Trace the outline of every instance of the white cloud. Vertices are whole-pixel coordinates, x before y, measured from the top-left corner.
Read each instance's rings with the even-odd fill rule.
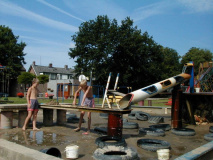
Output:
[[[36,0],[39,2],[49,7],[62,13],[76,19],[81,21],[84,22],[84,20],[82,20],[82,19],[72,15],[70,13],[66,12],[63,10],[55,6],[50,4],[51,3],[48,3],[43,0]]]
[[[209,11],[212,12],[213,10],[213,1],[211,0],[178,0],[178,2],[184,6],[187,10],[183,12],[186,13],[194,13],[209,12]]]
[[[143,20],[152,16],[159,15],[159,14],[163,14],[170,9],[170,8],[173,4],[174,3],[170,3],[167,1],[163,1],[159,2],[145,6],[137,8],[138,9],[135,9],[132,15],[132,18],[133,16],[135,22],[142,20]]]
[[[20,7],[19,6],[9,2],[5,1],[0,1],[0,4],[1,8],[0,12],[11,15],[16,16],[22,17],[30,20],[41,24],[44,25],[48,26],[52,28],[56,28],[62,30],[70,31],[74,32],[78,31],[78,27],[73,26],[65,23],[53,20],[42,16],[25,9]]]

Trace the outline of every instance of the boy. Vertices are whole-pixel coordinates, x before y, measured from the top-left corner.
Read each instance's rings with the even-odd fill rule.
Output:
[[[39,130],[36,126],[37,115],[38,111],[39,104],[37,100],[38,91],[37,87],[39,84],[39,80],[35,78],[34,78],[32,82],[32,86],[28,89],[27,96],[27,104],[28,116],[26,118],[23,126],[22,128],[25,132],[27,124],[32,116],[33,116],[33,130]]]
[[[94,100],[92,91],[92,87],[91,86],[87,86],[87,82],[86,80],[82,80],[80,83],[80,87],[79,88],[75,93],[74,99],[73,101],[73,105],[76,105],[76,98],[78,93],[82,90],[84,93],[84,95],[82,101],[81,106],[94,107]],[[83,118],[83,117],[85,113],[83,110],[80,115],[80,118],[78,127],[75,129],[73,129],[77,132],[80,131]],[[84,133],[82,133],[86,135],[90,133],[91,117],[91,112],[88,112],[88,131]]]

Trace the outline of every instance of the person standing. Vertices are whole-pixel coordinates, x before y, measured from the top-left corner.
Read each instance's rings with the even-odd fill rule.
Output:
[[[83,100],[82,98],[81,106],[94,107],[95,107],[93,95],[92,88],[91,86],[87,86],[87,82],[84,78],[80,83],[80,87],[78,89],[75,93],[73,103],[73,105],[76,105],[76,100],[78,93],[82,90],[84,93]],[[80,131],[81,127],[81,126],[85,112],[83,110],[80,115],[79,124],[77,128],[73,130],[77,131],[76,132]],[[87,132],[83,133],[84,134],[86,135],[90,133],[91,119],[91,112],[88,112],[88,128]]]
[[[37,100],[38,91],[37,87],[39,84],[39,80],[36,78],[34,78],[32,82],[32,86],[28,89],[27,96],[27,104],[28,116],[26,118],[23,126],[22,129],[23,130],[25,131],[26,129],[26,127],[31,117],[33,117],[33,130],[39,130],[36,126],[37,114],[39,109],[37,108],[39,108],[39,104]]]

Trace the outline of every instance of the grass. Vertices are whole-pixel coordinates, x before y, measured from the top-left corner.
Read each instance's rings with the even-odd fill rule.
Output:
[[[27,101],[25,97],[21,98],[17,97],[8,97],[8,101],[13,101],[12,105],[13,104],[26,104],[27,102]],[[170,100],[166,99],[161,99],[163,100],[152,100],[152,106],[157,106],[164,107],[168,105],[164,105]],[[66,99],[59,98],[58,101],[60,103],[72,103],[73,101],[73,97],[71,100],[70,98]],[[40,103],[46,103],[51,101],[52,99],[47,98],[42,97],[41,99],[39,96],[38,101]],[[103,98],[95,98],[95,104],[102,104],[103,100]],[[148,106],[148,100],[144,100],[144,106]],[[3,96],[2,98],[0,98],[1,101],[5,101],[4,100]],[[53,99],[54,100],[56,101],[58,99]],[[107,104],[106,101],[105,104]],[[137,105],[136,103],[135,105]]]

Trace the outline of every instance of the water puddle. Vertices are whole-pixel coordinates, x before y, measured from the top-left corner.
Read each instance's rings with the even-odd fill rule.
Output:
[[[19,132],[7,134],[7,133],[2,134],[1,137],[2,138],[15,143],[25,145],[42,146],[56,145],[69,144],[72,142],[75,142],[71,137],[58,134],[49,132],[39,131],[19,131]]]

